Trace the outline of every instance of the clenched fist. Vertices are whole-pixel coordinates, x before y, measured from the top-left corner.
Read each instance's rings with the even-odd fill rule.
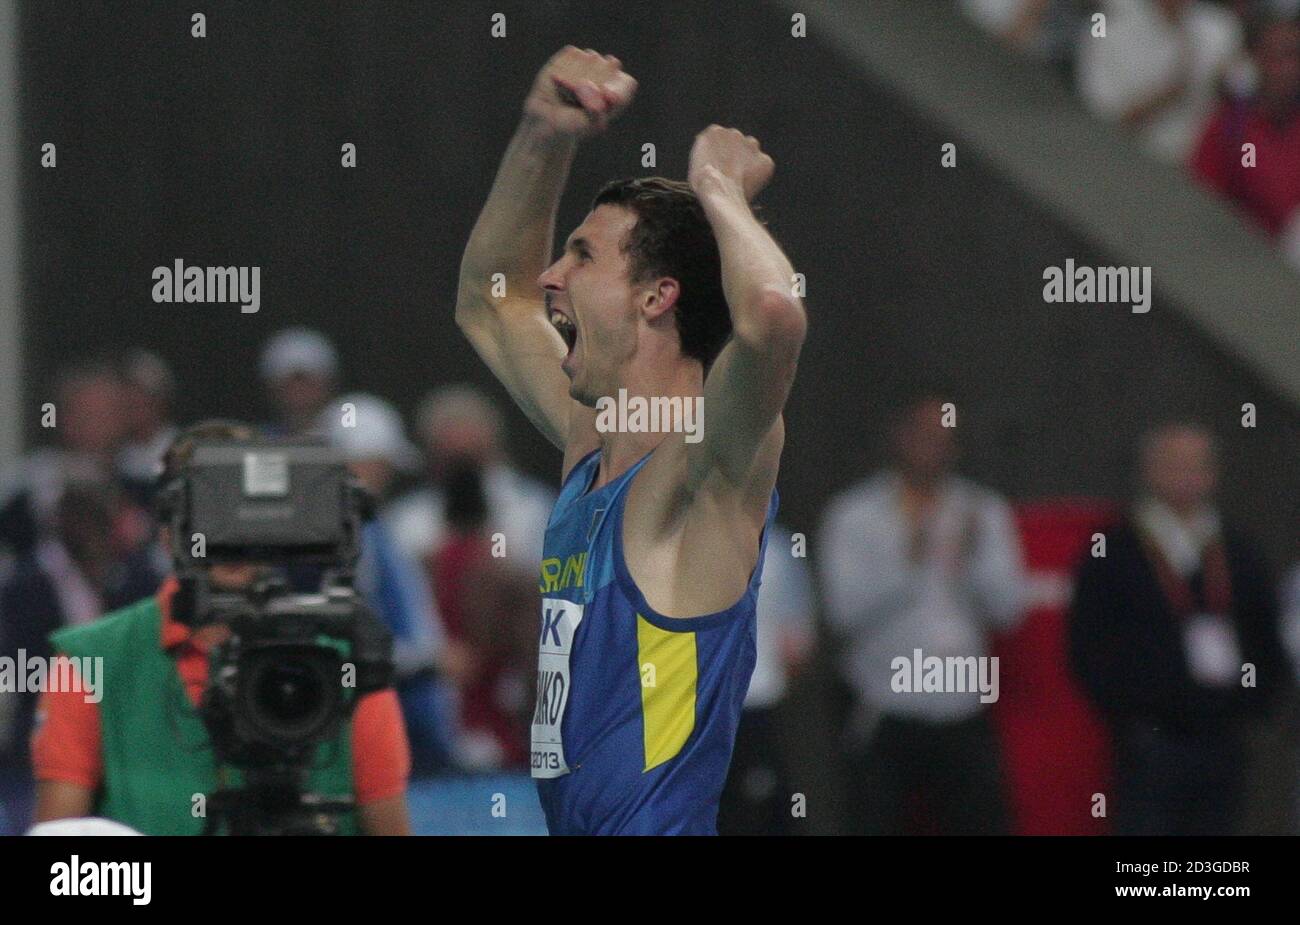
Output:
[[[757,140],[752,136],[746,136],[736,129],[715,125],[709,126],[697,135],[689,157],[688,181],[697,194],[702,192],[701,184],[716,181],[734,185],[748,203],[770,182],[774,172],[774,160],[762,151]]]
[[[540,71],[525,101],[524,110],[526,116],[537,120],[559,134],[580,138],[598,134],[631,102],[637,87],[637,81],[624,71],[618,58],[611,55],[601,55],[590,49],[582,50],[570,45],[562,49],[550,58]]]

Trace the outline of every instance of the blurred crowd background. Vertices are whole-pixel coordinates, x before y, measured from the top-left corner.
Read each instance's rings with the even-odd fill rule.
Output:
[[[399,690],[414,762],[410,799],[417,832],[540,831],[525,764],[535,665],[538,559],[560,461],[488,378],[450,323],[457,261],[533,72],[565,42],[618,54],[642,84],[641,99],[612,132],[580,153],[560,233],[578,222],[599,179],[637,173],[683,174],[692,135],[710,121],[745,126],[773,152],[778,174],[764,213],[809,283],[810,337],[787,414],[780,535],[770,538],[759,607],[759,656],[719,822],[723,833],[1215,833],[1300,831],[1300,745],[1294,689],[1300,670],[1300,482],[1297,393],[1243,350],[1229,350],[1160,288],[1149,318],[1119,308],[1043,306],[1041,268],[1071,257],[1083,264],[1127,263],[984,158],[963,155],[956,175],[938,173],[945,129],[818,40],[818,4],[809,5],[809,42],[791,45],[788,4],[722,4],[705,30],[689,5],[633,4],[616,24],[594,3],[556,2],[541,19],[525,4],[501,4],[514,32],[494,46],[484,5],[431,15],[421,4],[214,6],[207,45],[187,40],[188,12],[88,12],[77,22],[38,4],[19,4],[24,151],[52,138],[62,145],[57,172],[23,164],[22,443],[0,480],[0,654],[48,654],[47,634],[152,594],[168,570],[149,508],[160,454],[178,428],[214,415],[251,421],[278,435],[315,433],[337,445],[381,507],[367,530],[358,584],[395,635]],[[973,58],[1002,55],[1007,83],[1084,111],[1124,158],[1128,143],[1241,216],[1228,237],[1300,267],[1300,3],[1191,0],[956,0],[931,18]],[[263,267],[262,310],[151,304],[149,268],[178,259]],[[900,695],[890,687],[892,658],[914,652],[1000,658],[1000,695]],[[32,697],[0,694],[0,831],[22,832],[30,814]],[[485,792],[511,796],[508,827],[483,814]],[[356,175],[337,167],[342,142],[358,143]],[[645,140],[661,149],[655,169],[640,166]],[[1242,427],[1242,402],[1258,406],[1259,427]],[[1243,138],[1257,146],[1258,167],[1242,167]],[[1095,12],[1107,14],[1106,39],[1091,36]],[[57,407],[57,427],[40,425],[45,402]]]
[[[1245,218],[1272,238],[1289,264],[1300,269],[1300,113],[1295,105],[1300,89],[1300,3],[1295,0],[1108,0],[958,0],[960,10],[1012,52],[1041,63],[1063,81],[1069,82],[1089,112],[1134,134],[1150,157],[1184,167],[1196,182],[1239,208]],[[1257,163],[1244,165],[1242,144],[1254,144]],[[1093,20],[1098,12],[1107,18],[1103,26]]]
[[[1253,758],[1300,766],[1300,753],[1251,753],[1251,734],[1289,709],[1287,693],[1300,666],[1300,564],[1284,578],[1270,570],[1256,543],[1215,502],[1221,463],[1212,432],[1192,419],[1157,422],[1142,436],[1130,506],[1077,499],[1011,504],[1000,494],[957,473],[956,405],[942,386],[927,384],[899,397],[888,431],[890,464],[833,496],[813,538],[780,527],[769,537],[759,607],[758,653],[719,824],[724,833],[781,834],[799,830],[799,774],[834,760],[843,778],[837,828],[854,833],[1009,833],[1014,831],[1224,834],[1239,830]],[[528,804],[527,735],[533,706],[539,573],[544,531],[556,489],[522,471],[510,456],[502,412],[489,395],[467,383],[446,384],[423,396],[409,425],[394,405],[375,394],[345,389],[335,346],[321,332],[300,326],[276,333],[260,354],[267,436],[322,439],[337,448],[379,507],[365,530],[355,584],[393,634],[397,687],[411,750],[417,821],[478,831],[462,802],[484,788],[508,787]],[[177,434],[175,371],[157,354],[141,349],[67,365],[58,378],[56,442],[33,450],[8,470],[0,502],[0,656],[51,657],[48,635],[153,595],[171,571],[152,516],[163,454]],[[31,737],[35,692],[0,696],[5,826],[20,832],[32,805]],[[999,656],[992,710],[986,689],[900,694],[894,658]],[[831,660],[824,696],[834,730],[821,755],[807,738],[783,736],[778,727],[813,719],[786,702],[817,648]],[[1217,616],[1230,641],[1193,637],[1184,625],[1202,612]],[[1247,662],[1256,669],[1243,687],[1240,671]]]

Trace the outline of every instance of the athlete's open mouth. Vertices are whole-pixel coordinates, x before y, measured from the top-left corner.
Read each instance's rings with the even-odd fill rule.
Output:
[[[553,308],[550,313],[550,321],[565,341],[568,352],[572,352],[578,336],[576,325],[563,313]]]

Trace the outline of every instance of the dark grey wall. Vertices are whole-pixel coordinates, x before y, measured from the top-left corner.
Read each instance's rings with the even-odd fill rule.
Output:
[[[23,5],[25,247],[29,437],[55,364],[85,349],[142,344],[174,361],[183,386],[182,416],[262,414],[255,364],[260,342],[283,325],[307,323],[330,332],[343,352],[347,386],[377,391],[409,409],[425,389],[453,379],[490,380],[450,323],[458,260],[534,72],[551,52],[567,42],[618,54],[642,85],[635,107],[581,154],[561,219],[562,234],[580,220],[592,191],[609,176],[639,174],[642,142],[658,145],[660,173],[682,177],[694,132],[714,120],[759,136],[778,164],[776,181],[763,197],[768,221],[808,280],[811,333],[787,415],[789,436],[781,484],[784,518],[795,530],[812,530],[826,497],[877,464],[881,418],[898,387],[931,376],[956,384],[968,472],[1016,496],[1125,491],[1129,448],[1143,421],[1177,411],[1204,416],[1227,442],[1226,505],[1280,556],[1293,552],[1300,470],[1295,464],[1299,417],[1158,301],[1148,316],[1119,307],[1044,305],[1041,271],[1070,257],[1083,264],[1110,263],[967,154],[954,172],[939,167],[940,137],[895,100],[860,80],[813,38],[793,39],[784,15],[755,3],[349,3],[206,4],[208,38],[189,37],[190,7],[164,3]],[[154,305],[150,270],[178,258],[199,264],[262,266],[262,310],[245,316],[234,306]],[[514,449],[529,468],[553,478],[559,457],[512,411]],[[508,38],[490,38],[488,16],[499,9],[508,16]],[[59,144],[58,169],[38,168],[39,145]],[[339,147],[349,140],[358,146],[359,167],[341,169]],[[1244,401],[1259,405],[1259,429],[1237,425]]]

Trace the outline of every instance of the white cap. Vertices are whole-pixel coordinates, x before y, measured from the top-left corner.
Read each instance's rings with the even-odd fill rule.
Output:
[[[322,428],[332,445],[342,453],[346,461],[385,459],[401,470],[413,471],[419,467],[420,455],[406,437],[401,416],[389,402],[368,393],[352,393],[331,404],[321,418]]]
[[[298,372],[329,378],[335,378],[338,365],[337,353],[330,340],[318,331],[303,327],[294,327],[278,332],[264,347],[260,363],[260,372],[264,380],[276,380]]]

